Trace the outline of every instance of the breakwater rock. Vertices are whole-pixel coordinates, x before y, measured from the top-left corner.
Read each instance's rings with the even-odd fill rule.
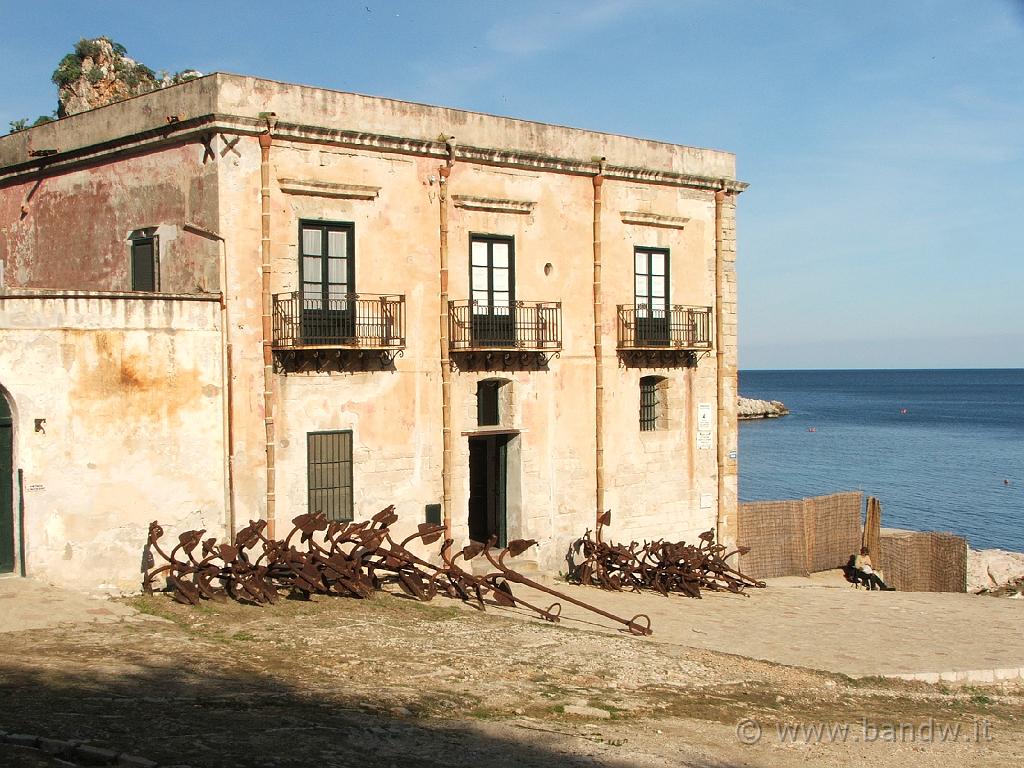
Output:
[[[738,419],[749,419],[772,418],[780,417],[789,414],[789,411],[781,401],[770,401],[739,397],[738,400]]]
[[[967,565],[967,591],[974,593],[982,591],[1016,591],[1008,588],[1019,586],[1017,591],[1024,590],[1024,553],[1013,552],[997,549],[988,549],[984,550],[969,550]]]

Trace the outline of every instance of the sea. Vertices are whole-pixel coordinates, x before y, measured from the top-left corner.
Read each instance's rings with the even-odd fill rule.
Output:
[[[782,401],[792,413],[777,419],[741,421],[739,432],[739,490],[741,501],[791,499],[857,489],[881,501],[883,527],[952,532],[966,537],[972,549],[997,548],[1024,552],[1024,369],[946,370],[752,370],[739,372],[740,392],[743,397]]]

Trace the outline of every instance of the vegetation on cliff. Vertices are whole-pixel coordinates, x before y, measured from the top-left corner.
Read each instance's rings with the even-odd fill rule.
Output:
[[[147,66],[129,57],[124,46],[106,37],[79,40],[71,51],[61,59],[52,75],[52,82],[58,87],[58,105],[54,114],[41,116],[32,121],[23,119],[10,121],[11,132],[21,130],[139,95],[198,77],[202,74],[192,69],[174,73],[162,72],[158,74]]]

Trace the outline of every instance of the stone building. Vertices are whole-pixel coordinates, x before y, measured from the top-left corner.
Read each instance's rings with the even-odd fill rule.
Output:
[[[711,527],[731,541],[736,521],[736,309],[734,210],[741,184],[728,153],[223,74],[215,74],[0,138],[0,568],[88,589],[137,590],[146,528],[156,518],[171,534],[197,527],[217,536],[262,517],[281,533],[297,514],[319,509],[335,519],[363,518],[393,503],[406,529],[430,518],[446,523],[454,541],[532,538],[540,543],[523,558],[557,572],[569,542],[612,508],[614,539],[691,538]]]

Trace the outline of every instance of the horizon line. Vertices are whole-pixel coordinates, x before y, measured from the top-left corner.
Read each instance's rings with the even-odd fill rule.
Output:
[[[992,367],[959,367],[955,368],[947,367],[936,368],[928,367],[882,367],[828,368],[810,368],[806,367],[786,368],[738,368],[739,371],[758,372],[791,372],[795,371],[816,372],[890,371],[1020,371],[1024,372],[1024,367],[1009,367],[996,366]]]

